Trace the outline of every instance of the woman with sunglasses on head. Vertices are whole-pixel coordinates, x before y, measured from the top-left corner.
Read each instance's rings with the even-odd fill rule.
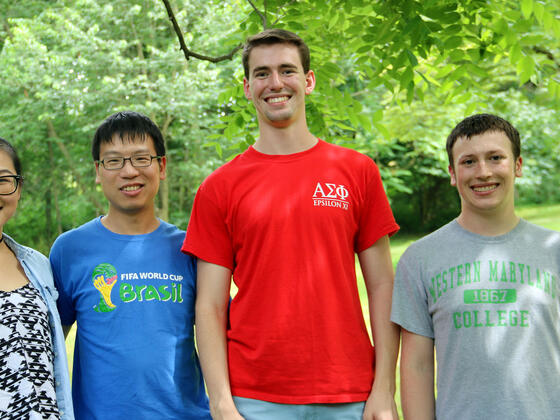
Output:
[[[30,248],[20,245],[4,232],[4,225],[15,213],[22,189],[21,163],[15,150],[6,140],[0,138],[0,342],[0,419],[53,419],[70,420],[74,418],[73,414],[64,336],[56,306],[57,292],[55,288],[48,259],[40,253]]]

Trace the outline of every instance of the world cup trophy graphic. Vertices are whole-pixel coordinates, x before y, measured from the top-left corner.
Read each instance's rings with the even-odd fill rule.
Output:
[[[112,312],[116,307],[111,300],[111,291],[117,281],[117,270],[110,264],[104,263],[95,267],[92,276],[92,281],[95,288],[99,291],[101,296],[98,304],[94,308],[95,311],[100,312]]]

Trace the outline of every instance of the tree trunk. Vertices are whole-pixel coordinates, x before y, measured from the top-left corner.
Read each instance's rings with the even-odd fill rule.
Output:
[[[160,202],[160,207],[158,210],[158,217],[165,221],[169,221],[169,182],[167,176],[160,184],[159,194]],[[162,133],[166,151],[167,149],[167,134],[169,126],[172,121],[172,117],[168,114],[163,124],[162,129]]]

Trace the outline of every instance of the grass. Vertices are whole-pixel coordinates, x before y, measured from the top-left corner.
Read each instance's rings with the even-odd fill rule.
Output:
[[[549,229],[560,231],[560,204],[545,204],[543,205],[530,205],[518,207],[517,212],[518,215],[531,222]]]
[[[539,205],[517,206],[517,214],[527,220],[535,224],[554,230],[560,231],[560,204],[552,205]],[[423,235],[409,235],[398,232],[391,240],[391,254],[394,267],[408,246]],[[367,295],[361,271],[357,264],[358,285],[362,307],[368,328],[370,327],[368,318]],[[68,335],[66,342],[67,352],[69,360],[70,373],[72,373],[72,365],[76,326],[74,325]],[[396,399],[400,417],[402,418],[400,399],[400,383],[399,376],[397,373],[397,386]]]

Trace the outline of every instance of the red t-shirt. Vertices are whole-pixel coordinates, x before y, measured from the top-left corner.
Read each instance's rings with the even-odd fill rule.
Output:
[[[370,158],[357,152],[319,140],[318,144],[306,151],[289,155],[265,155],[251,148],[210,175],[199,188],[182,250],[204,260],[231,269],[238,292],[231,303],[229,328],[227,332],[229,375],[233,395],[274,402],[295,404],[356,402],[367,400],[373,381],[374,354],[362,313],[355,273],[355,253],[366,249],[383,236],[398,230],[384,191],[377,166]]]

